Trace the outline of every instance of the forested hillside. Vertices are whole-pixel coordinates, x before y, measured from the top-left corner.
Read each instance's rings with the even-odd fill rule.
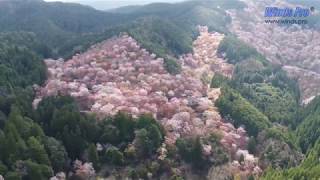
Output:
[[[279,64],[283,70],[287,72],[290,77],[295,79],[298,81],[301,94],[301,104],[307,104],[319,94],[319,84],[320,78],[318,70],[319,64],[319,46],[318,44],[320,35],[318,27],[319,13],[318,3],[314,1],[298,1],[294,0],[282,1],[274,1],[270,0],[265,2],[261,1],[247,0],[247,8],[242,11],[230,11],[232,22],[229,30],[240,39],[256,48],[261,54],[265,55],[266,59],[275,64]],[[284,24],[279,25],[277,24],[259,23],[266,20],[263,13],[265,9],[266,5],[272,7],[301,7],[308,9],[315,7],[314,11],[310,11],[310,15],[303,19],[309,22],[305,25],[291,24],[286,25]],[[252,16],[253,13],[257,16]]]
[[[43,62],[43,58],[48,55],[48,50],[45,45],[36,40],[35,35],[31,33],[13,32],[15,33],[0,33],[0,87],[25,87],[35,84],[41,84],[45,81],[46,77],[46,73],[45,66]]]
[[[80,5],[71,3],[61,3],[57,2],[47,3],[43,1],[15,1],[5,0],[0,2],[1,4],[0,32],[17,31],[26,31],[35,33],[38,39],[51,48],[52,56],[56,57],[68,55],[69,51],[64,51],[63,47],[68,46],[78,49],[82,44],[86,44],[91,41],[99,41],[100,35],[94,33],[101,33],[104,31],[108,34],[113,30],[118,32],[112,36],[119,34],[124,25],[128,29],[132,21],[138,19],[139,23],[146,23],[143,17],[155,16],[167,21],[172,21],[180,30],[189,33],[190,37],[196,37],[190,33],[197,33],[196,25],[209,25],[210,29],[219,28],[218,31],[227,32],[226,25],[230,20],[223,10],[216,7],[218,6],[224,9],[239,7],[244,6],[240,3],[234,4],[231,2],[225,3],[221,2],[214,4],[205,1],[193,2],[189,2],[174,4],[158,4],[148,5],[129,14],[105,12],[96,10],[90,7]],[[159,27],[167,27],[167,32],[175,33],[177,30],[166,26],[167,23],[161,24],[160,22]],[[154,22],[149,20],[148,24],[152,23]],[[79,50],[83,50],[89,46],[86,47]]]
[[[318,96],[306,106],[300,106],[303,95],[300,84],[271,59],[275,57],[261,51],[254,42],[249,43],[233,29],[238,20],[229,12],[242,12],[245,7],[252,7],[251,3],[234,0],[190,1],[178,3],[156,3],[143,6],[125,7],[109,11],[99,11],[90,7],[72,3],[48,2],[40,0],[0,0],[0,175],[6,180],[91,180],[100,178],[127,179],[244,179],[282,180],[293,179],[320,179],[320,129],[320,100]],[[312,26],[303,28],[317,30],[319,21],[313,20]],[[287,57],[287,53],[276,55]]]
[[[278,67],[271,64],[260,54],[253,48],[245,44],[234,37],[227,37],[222,42],[219,47],[218,52],[236,66],[233,78],[230,81],[224,80],[224,83],[219,83],[223,88],[223,95],[218,99],[217,104],[221,113],[237,126],[244,125],[252,138],[251,140],[255,144],[250,146],[249,150],[255,153],[260,157],[261,165],[267,167],[279,167],[283,168],[298,165],[302,157],[296,142],[296,136],[293,132],[298,122],[297,115],[299,110],[298,106],[299,94],[298,86],[294,81],[289,79],[283,71]]]
[[[319,98],[316,98],[306,107],[300,112],[301,114],[300,119],[301,123],[299,125],[296,130],[297,138],[297,142],[300,147],[302,151],[306,153],[306,157],[299,166],[283,170],[279,170],[271,169],[266,172],[262,179],[274,179],[278,180],[285,179],[316,179],[320,177],[320,161],[319,163],[320,152],[319,139],[320,135],[319,126]]]
[[[51,48],[51,56],[57,57],[65,55],[60,52],[60,47],[64,45],[66,42],[78,39],[93,33],[103,32],[104,29],[108,28],[120,23],[126,22],[130,20],[127,16],[117,15],[110,13],[98,11],[90,7],[84,6],[78,4],[54,2],[50,3],[47,3],[41,0],[39,1],[30,0],[26,1],[17,1],[5,0],[0,2],[0,32],[22,31],[33,32],[39,40]]]
[[[311,30],[318,34],[316,23],[312,18],[316,18],[317,14],[312,15],[308,20],[310,21],[310,27],[299,27],[295,30],[291,29],[293,26],[281,31],[281,26],[274,26],[268,27],[263,24],[257,27],[256,24],[258,19],[263,19],[258,15],[247,21],[238,20],[244,18],[248,12],[253,13],[265,7],[265,4],[256,3],[252,1],[248,2],[249,7],[245,12],[238,11],[232,15],[233,21],[231,31],[236,34],[238,38],[244,40],[246,44],[234,38],[225,39],[220,47],[221,55],[229,59],[231,63],[237,63],[233,81],[226,85],[236,90],[248,101],[267,117],[272,124],[271,128],[264,132],[260,132],[256,139],[255,144],[258,143],[255,150],[260,154],[264,154],[260,160],[264,163],[269,163],[269,168],[264,175],[262,179],[316,179],[320,176],[317,172],[319,161],[312,158],[319,158],[318,150],[316,143],[319,139],[318,126],[319,128],[317,110],[318,98],[315,98],[310,104],[310,99],[305,100],[311,93],[316,94],[318,88],[314,88],[316,75],[308,75],[307,70],[300,74],[296,73],[295,68],[289,67],[291,63],[306,64],[308,60],[301,59],[303,52],[293,51],[288,51],[291,45],[295,46],[300,43],[292,41],[287,41],[290,45],[281,47],[287,47],[287,50],[277,51],[276,45],[271,42],[283,43],[280,39],[287,39],[285,33],[290,37],[294,31],[296,39],[299,31],[305,37]],[[232,108],[235,101],[234,95],[232,98],[222,100],[225,110],[227,105]],[[242,114],[236,114],[238,108],[233,111],[229,112],[232,119],[237,119],[236,117]],[[313,64],[317,62],[309,52],[306,58],[312,59]],[[282,70],[281,66],[270,64],[273,63],[278,64],[279,60],[282,65],[289,66]],[[258,50],[266,56],[264,57],[249,46],[258,48]],[[311,1],[307,1],[302,3],[304,5],[313,5]],[[251,31],[248,27],[252,25],[255,27],[255,31]],[[304,107],[299,106],[300,102],[309,104]],[[285,71],[289,72],[290,76],[297,79],[290,79]],[[305,154],[305,160],[301,155],[300,151]],[[279,41],[272,39],[278,35]],[[296,60],[294,57],[296,52],[299,54]],[[289,61],[282,61],[290,56]],[[230,97],[230,93],[226,93],[226,97]],[[269,137],[272,141],[262,138]],[[246,27],[241,30],[236,27]],[[280,141],[287,143],[287,147]],[[277,4],[282,2],[269,2]],[[299,5],[301,2],[293,1]],[[280,166],[283,170],[278,170]],[[316,36],[310,40],[313,41]],[[301,164],[298,162],[302,160]],[[310,79],[311,76],[315,77]]]

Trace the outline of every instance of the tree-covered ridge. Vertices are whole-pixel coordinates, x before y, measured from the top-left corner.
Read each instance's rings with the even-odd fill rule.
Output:
[[[262,114],[262,113],[246,100],[238,93],[234,90],[228,87],[225,87],[222,91],[223,91],[223,93],[216,103],[216,104],[219,109],[221,114],[226,117],[230,116],[232,122],[237,126],[239,126],[244,125],[251,136],[257,136],[258,133],[263,130],[271,126],[270,122],[266,116]]]
[[[222,87],[222,96],[218,99],[217,104],[221,113],[228,119],[236,125],[244,125],[251,136],[253,136],[248,147],[250,151],[260,157],[260,165],[265,168],[269,166],[276,168],[285,168],[298,165],[302,158],[302,154],[299,151],[294,130],[298,123],[297,115],[299,110],[298,101],[299,103],[299,90],[296,83],[292,80],[278,67],[270,63],[260,54],[255,49],[233,37],[227,36],[220,45],[218,52],[230,62],[236,65],[233,78],[229,81],[217,75],[213,78],[211,86]]]
[[[176,59],[182,54],[192,52],[192,41],[198,34],[197,25],[208,25],[211,31],[213,30],[226,33],[228,32],[227,25],[231,21],[223,9],[235,8],[239,8],[243,7],[241,3],[235,3],[239,1],[231,1],[234,3],[226,3],[223,1],[213,1],[209,2],[205,1],[188,1],[183,3],[173,4],[154,4],[143,6],[136,11],[124,14],[132,18],[131,22],[122,23],[119,25],[115,25],[107,28],[104,33],[83,35],[69,40],[69,41],[58,50],[58,53],[68,57],[77,52],[82,52],[88,48],[91,45],[103,40],[117,35],[122,32],[125,32],[129,34],[139,42],[143,47],[152,52],[165,59],[165,68],[174,75],[180,71],[180,66]]]
[[[59,45],[62,39],[82,33],[102,32],[107,27],[128,19],[127,16],[119,15],[96,10],[90,7],[72,3],[51,2],[49,3],[42,1],[1,1],[1,20],[0,27],[1,31],[25,31],[34,32],[38,37],[49,45]]]
[[[217,75],[212,79],[212,86],[217,87],[223,87],[223,93],[217,103],[218,106],[226,118],[230,118],[232,122],[236,124],[240,122],[245,125],[248,131],[257,129],[256,133],[251,133],[254,137],[250,142],[248,147],[250,151],[260,156],[260,162],[262,167],[268,168],[262,178],[263,179],[315,179],[319,177],[318,171],[319,167],[319,151],[317,142],[319,139],[319,117],[318,106],[319,98],[317,98],[304,108],[299,107],[300,96],[299,89],[296,82],[288,77],[285,72],[275,65],[271,64],[253,48],[233,37],[226,37],[219,47],[219,53],[231,63],[237,64],[234,74],[233,79],[229,81]],[[299,163],[303,157],[299,151],[300,149],[307,154],[300,166]],[[262,112],[263,114],[256,113],[247,109],[254,109],[258,112]],[[237,112],[243,112],[245,108],[248,112],[243,115]],[[266,122],[264,126],[259,126],[260,122]],[[266,121],[261,121],[261,118],[265,116]],[[255,115],[250,118],[250,113]],[[282,124],[278,126],[275,122]]]
[[[229,63],[230,63],[234,64],[239,63],[244,60],[246,60],[252,57],[256,57],[259,55],[257,51],[253,48],[245,43],[239,40],[235,37],[231,36],[226,36],[222,42],[220,44],[218,49],[218,53],[219,53],[227,59]]]
[[[46,49],[41,47],[41,45],[35,38],[32,34],[20,32],[21,33],[8,33],[0,34],[0,86],[10,87],[8,86],[17,87],[15,86],[26,87],[35,84],[41,84],[45,81],[46,77],[46,73],[45,66],[40,53],[46,54]]]
[[[121,113],[102,121],[97,121],[93,115],[86,115],[80,112],[78,106],[72,98],[67,96],[49,97],[43,100],[36,111],[32,110],[29,98],[33,97],[31,92],[23,91],[23,92],[1,98],[1,104],[0,157],[0,174],[7,179],[22,179],[43,180],[48,179],[56,173],[64,171],[68,179],[88,179],[100,176],[103,177],[112,175],[113,177],[122,178],[129,177],[134,179],[156,177],[163,175],[168,178],[181,178],[182,174],[176,171],[185,161],[195,166],[195,171],[205,172],[203,170],[213,165],[225,164],[229,159],[219,141],[219,137],[214,135],[194,141],[190,139],[182,139],[178,141],[177,148],[173,146],[165,147],[163,143],[165,131],[152,116],[144,115],[134,119],[130,114]],[[204,144],[210,144],[214,148],[211,153],[204,155]],[[85,162],[82,166],[76,159]],[[83,169],[79,170],[79,164]],[[24,112],[29,108],[28,112]]]
[[[179,72],[181,67],[176,61],[179,55],[187,53],[192,51],[192,36],[187,32],[183,29],[172,22],[171,21],[154,16],[150,16],[148,17],[140,18],[132,23],[122,27],[122,31],[126,32],[140,43],[144,47],[149,51],[152,52],[165,59],[165,68],[171,73],[175,74]]]
[[[226,25],[231,21],[223,9],[239,8],[243,7],[243,4],[235,0],[231,3],[220,0],[211,2],[205,1],[189,1],[176,4],[154,4],[143,6],[137,10],[127,14],[126,13],[108,12],[99,11],[89,7],[71,3],[52,2],[48,3],[43,1],[1,1],[0,12],[0,32],[22,31],[33,32],[41,42],[46,44],[50,49],[50,57],[61,57],[70,56],[70,52],[74,52],[78,50],[84,50],[88,48],[88,43],[93,44],[106,38],[105,31],[108,39],[110,32],[116,31],[118,33],[110,33],[115,36],[132,26],[132,21],[136,20],[139,22],[134,25],[158,25],[151,30],[156,31],[161,34],[176,34],[179,38],[180,34],[188,35],[187,42],[197,34],[196,26],[200,24],[202,25],[209,24],[210,29],[219,28],[219,32],[227,32]],[[170,49],[176,55],[186,51],[178,46],[185,46],[183,39],[173,38],[172,42],[165,38],[166,42],[160,45],[158,36],[150,33],[144,34],[139,29],[137,36],[142,36],[144,40],[148,40],[151,47],[155,47],[161,45],[159,54],[164,51],[160,50],[165,48]],[[157,17],[150,21],[150,16]],[[164,22],[158,22],[160,18]],[[191,47],[191,42],[187,45]]]
[[[229,84],[234,88],[240,92],[243,96],[268,117],[269,122],[277,122],[291,127],[291,130],[282,130],[278,128],[269,128],[261,132],[257,138],[258,146],[253,150],[261,152],[260,160],[274,168],[284,168],[297,165],[296,160],[289,155],[284,154],[285,150],[280,151],[276,150],[280,147],[284,148],[290,155],[297,153],[289,149],[301,149],[304,153],[310,151],[305,159],[300,166],[286,170],[276,170],[268,169],[262,179],[313,179],[319,177],[318,170],[318,166],[319,150],[316,142],[319,138],[318,127],[319,127],[318,98],[301,110],[298,105],[299,99],[299,91],[296,83],[289,79],[283,71],[278,67],[270,64],[260,55],[253,49],[249,46],[242,43],[233,38],[225,38],[220,47],[220,53],[232,63],[236,63],[236,68],[233,79]],[[213,79],[213,85],[227,86],[221,82],[221,78],[217,77]],[[233,113],[228,112],[232,119],[236,120]],[[290,148],[288,149],[281,141],[287,143]],[[255,122],[260,118],[256,117],[251,121]],[[231,106],[238,107],[235,103],[230,103]],[[296,154],[297,161],[300,155]],[[295,126],[297,128],[294,132]]]
[[[11,98],[1,97],[1,115],[0,146],[0,174],[7,179],[48,179],[53,176],[55,172],[75,170],[69,175],[69,178],[87,178],[86,175],[77,173],[76,169],[73,169],[72,162],[77,159],[86,162],[91,162],[97,171],[104,165],[109,164],[116,167],[130,166],[134,167],[144,162],[157,163],[156,152],[164,140],[164,132],[162,128],[151,116],[143,115],[136,119],[127,114],[121,113],[104,121],[96,121],[94,116],[81,114],[72,98],[64,96],[46,98],[40,105],[37,111],[29,111],[28,114],[23,113],[24,107],[18,102],[21,101],[31,107],[30,101],[19,96],[14,96]],[[137,177],[146,177],[145,170],[137,173]],[[9,113],[4,105],[10,105]]]
[[[294,96],[285,90],[281,90],[280,88],[272,86],[272,85],[264,83],[258,83],[254,84],[245,84],[241,91],[247,99],[251,102],[267,116],[271,122],[278,122],[282,124],[289,125],[295,123],[296,113],[298,106]]]
[[[189,1],[176,4],[154,4],[143,6],[137,10],[130,13],[114,13],[98,11],[92,8],[70,3],[48,3],[41,1],[7,1],[1,2],[3,11],[1,11],[2,18],[0,18],[0,32],[15,31],[25,31],[32,32],[36,35],[40,42],[45,43],[48,47],[42,56],[47,57],[52,57],[56,58],[61,57],[68,58],[77,53],[84,51],[94,44],[124,32],[128,33],[147,49],[155,53],[159,56],[165,59],[165,68],[170,72],[174,74],[178,73],[181,67],[177,62],[177,58],[183,54],[192,51],[192,38],[196,38],[198,25],[208,25],[211,30],[222,32],[228,32],[227,25],[230,21],[229,17],[224,11],[225,9],[240,8],[244,7],[243,4],[235,0],[227,2],[221,0],[217,1]]]
[[[117,13],[130,14],[140,16],[151,15],[161,17],[172,20],[188,31],[196,34],[197,32],[196,25],[208,25],[210,31],[227,32],[226,24],[231,20],[225,12],[224,10],[231,9],[240,9],[245,7],[245,4],[241,2],[236,0],[232,0],[226,1],[221,0],[213,1],[199,0],[197,1],[189,1],[178,3],[173,4],[165,3],[156,3],[144,6],[136,7],[133,8],[129,7],[121,8],[111,11]],[[134,9],[129,11],[128,10],[129,8]]]
[[[27,91],[20,91],[22,92],[15,91],[15,94],[11,95],[1,96],[1,104],[2,124],[0,136],[1,168],[1,174],[7,179],[21,179],[23,170],[25,178],[34,179],[45,179],[51,177],[53,173],[48,155],[45,150],[44,143],[46,137],[40,126],[31,119],[34,115],[32,109],[26,109],[26,104],[30,104],[29,96],[32,100],[32,95]],[[27,114],[23,111],[28,110]],[[17,171],[21,168],[20,172]]]
[[[260,54],[253,48],[234,37],[227,36],[220,44],[218,52],[230,62],[236,65],[233,78],[230,85],[240,92],[242,96],[246,98],[251,103],[268,117],[271,122],[276,122],[294,127],[296,124],[297,119],[296,118],[298,109],[299,95],[299,89],[296,82],[288,77],[284,71],[279,67],[270,63]]]
[[[146,49],[151,52],[155,53],[156,55],[165,59],[165,68],[170,72],[174,74],[180,72],[180,67],[177,61],[178,56],[185,53],[192,51],[192,36],[183,29],[170,21],[156,16],[145,16],[137,19],[129,23],[124,24],[106,29],[103,33],[82,35],[79,37],[68,40],[66,43],[59,48],[59,54],[61,54],[66,58],[71,58],[74,54],[83,52],[93,45],[102,41],[110,38],[115,37],[122,33],[126,33],[135,39]]]

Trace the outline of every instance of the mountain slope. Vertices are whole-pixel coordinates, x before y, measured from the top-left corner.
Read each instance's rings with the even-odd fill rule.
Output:
[[[42,1],[0,1],[0,32],[17,31],[26,31],[35,33],[37,37],[40,41],[45,43],[52,48],[54,53],[59,46],[61,46],[61,43],[69,39],[75,38],[84,33],[92,33],[101,32],[106,28],[130,19],[126,17],[96,10],[92,8],[76,4],[55,2],[49,3]]]
[[[254,1],[248,0],[246,2],[248,6],[244,11],[229,11],[232,18],[232,24],[230,27],[230,31],[232,32],[245,42],[251,44],[271,62],[274,64],[278,64],[282,66],[285,71],[287,71],[291,78],[297,79],[299,82],[301,94],[301,103],[306,104],[319,94],[319,83],[320,79],[319,70],[319,58],[320,51],[319,40],[320,34],[318,29],[310,27],[310,28],[294,24],[287,26],[282,25],[265,23],[265,19],[263,14],[265,6],[294,7],[298,6],[284,1],[268,1],[264,2],[260,1]],[[310,15],[310,18],[317,18],[318,12],[316,11]],[[310,21],[308,25],[313,25]]]
[[[84,50],[89,47],[88,43],[93,44],[106,38],[103,30],[107,33],[111,31],[120,33],[125,29],[131,28],[132,21],[136,19],[140,19],[140,23],[146,23],[143,19],[153,16],[163,22],[157,31],[179,32],[177,34],[186,34],[190,37],[186,39],[195,38],[197,33],[196,25],[209,25],[209,29],[215,29],[221,32],[227,31],[226,26],[230,21],[223,9],[234,8],[240,8],[243,4],[235,3],[226,3],[223,1],[215,1],[211,2],[203,1],[190,1],[174,4],[159,3],[142,6],[138,9],[129,13],[113,13],[95,10],[95,9],[77,4],[53,2],[49,3],[42,1],[1,1],[0,12],[0,32],[11,31],[25,31],[35,33],[38,39],[42,42],[46,43],[51,49],[52,53],[52,57],[60,57],[71,56],[69,52],[75,52],[80,50]],[[156,46],[152,42],[158,40],[151,36],[147,39],[152,43],[151,46]],[[185,42],[172,42],[179,46],[184,46]],[[172,47],[161,47],[160,49],[166,48],[169,49]],[[166,43],[161,46],[166,46],[171,44]],[[149,27],[152,23],[149,19]],[[144,34],[139,34],[139,36],[144,36]],[[191,44],[189,39],[189,46],[190,48]],[[178,51],[173,53],[182,53]],[[163,28],[161,29],[162,26],[169,28]],[[234,0],[231,2],[239,2]],[[116,35],[116,33],[111,34]]]
[[[127,9],[120,9],[110,12],[104,12],[80,5],[65,3],[48,3],[36,0],[0,2],[2,15],[0,29],[5,32],[0,35],[0,172],[6,179],[48,179],[56,174],[56,178],[86,179],[105,177],[125,178],[202,179],[237,179],[258,178],[266,169],[265,179],[296,177],[318,178],[318,151],[319,121],[318,98],[305,108],[299,106],[299,90],[295,81],[289,78],[282,67],[269,62],[258,50],[253,48],[260,39],[247,43],[240,40],[228,30],[230,23],[237,23],[239,18],[232,22],[228,14],[231,8],[241,11],[243,4],[236,1],[191,1],[175,4],[159,3]],[[46,59],[43,64],[41,58],[66,57],[58,60]],[[245,26],[240,32],[238,38],[244,39]],[[291,53],[285,53],[278,56],[286,58]],[[313,56],[306,56],[310,59],[304,66],[311,62]],[[46,78],[46,64],[48,80],[43,84]],[[255,18],[250,16],[249,21]]]
[[[41,84],[45,81],[46,77],[46,73],[45,66],[42,60],[40,53],[46,54],[46,50],[45,46],[37,41],[33,34],[27,33],[0,33],[0,87],[25,87],[30,86],[34,84]]]

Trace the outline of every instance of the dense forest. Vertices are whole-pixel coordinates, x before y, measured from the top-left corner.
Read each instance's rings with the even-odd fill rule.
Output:
[[[320,177],[320,129],[320,98],[315,98],[307,107],[300,106],[300,91],[295,79],[289,78],[279,65],[272,64],[254,48],[240,40],[229,32],[227,26],[232,21],[224,10],[231,9],[240,9],[246,6],[239,1],[190,1],[174,4],[160,3],[137,7],[129,11],[130,7],[117,9],[109,12],[104,12],[88,7],[70,3],[47,3],[43,1],[30,0],[26,1],[0,1],[0,157],[0,174],[7,180],[47,180],[61,172],[69,179],[91,179],[113,175],[117,178],[146,179],[161,177],[168,179],[184,179],[183,173],[178,170],[178,166],[185,165],[191,168],[196,178],[204,178],[211,167],[221,167],[231,159],[221,144],[219,134],[212,133],[205,137],[180,137],[174,145],[165,145],[166,131],[156,118],[149,114],[143,114],[137,117],[123,112],[102,119],[93,114],[88,114],[80,111],[79,105],[71,96],[61,95],[44,98],[35,110],[32,105],[35,95],[33,84],[42,85],[47,79],[47,70],[43,58],[68,58],[87,49],[92,45],[125,32],[134,38],[149,51],[164,59],[164,67],[172,74],[179,74],[181,68],[178,60],[180,55],[192,52],[192,42],[198,36],[197,25],[207,25],[210,31],[215,31],[226,34],[218,49],[218,54],[229,63],[235,65],[234,76],[230,79],[216,73],[211,82],[211,88],[221,88],[221,95],[215,104],[225,120],[237,127],[244,127],[249,135],[248,151],[259,158],[259,163],[266,171],[259,177],[249,176],[248,179],[316,179]],[[209,157],[204,156],[203,144],[214,147]]]
[[[313,179],[320,176],[315,172],[319,171],[319,161],[315,158],[320,156],[317,141],[319,140],[318,123],[317,111],[319,99],[316,99],[306,107],[299,107],[299,91],[298,86],[294,80],[288,78],[285,73],[278,67],[267,62],[262,55],[249,46],[233,37],[226,37],[224,41],[220,44],[219,51],[221,55],[226,57],[232,63],[236,64],[235,74],[232,80],[227,80],[218,75],[213,78],[211,86],[219,86],[223,88],[223,94],[218,101],[217,105],[222,114],[231,120],[236,126],[245,125],[248,132],[252,137],[254,144],[250,149],[261,157],[262,161],[268,162],[270,168],[266,172],[262,179]],[[292,153],[291,155],[283,153],[278,148],[283,148],[283,142],[292,149],[286,153]],[[299,151],[306,153],[306,158],[298,165],[301,159]],[[277,167],[285,168],[287,170],[275,170]],[[278,147],[274,145],[278,143]]]

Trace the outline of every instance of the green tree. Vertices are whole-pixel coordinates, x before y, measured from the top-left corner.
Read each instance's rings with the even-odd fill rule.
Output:
[[[245,155],[241,154],[239,160],[240,163],[244,163],[244,159],[245,161],[244,157],[244,156]]]
[[[228,83],[229,80],[224,76],[218,73],[216,73],[213,77],[211,81],[210,87],[213,88],[218,88],[222,86],[227,83]]]
[[[5,177],[6,180],[22,180],[21,175],[20,177],[19,173],[15,172],[8,172]]]
[[[101,143],[110,143],[114,145],[117,145],[120,141],[120,132],[118,128],[111,124],[105,124],[107,125],[102,125],[102,130],[100,140]]]
[[[176,142],[176,143],[180,156],[187,162],[191,163],[195,169],[201,169],[205,168],[208,164],[208,163],[203,157],[203,150],[201,142],[200,137],[195,137],[197,138],[179,139]]]
[[[163,137],[159,129],[156,125],[152,125],[147,129],[148,133],[148,136],[150,140],[152,145],[151,149],[153,150],[151,151],[155,151],[159,148],[163,141]]]
[[[202,145],[200,139],[200,137],[197,137],[194,142],[192,148],[190,155],[191,157],[191,161],[194,167],[197,168],[201,169],[202,168],[206,165],[203,158],[203,152]]]
[[[45,148],[48,153],[51,164],[56,173],[57,172],[63,171],[68,159],[68,156],[66,151],[64,147],[61,142],[52,137],[48,137],[50,138],[46,138],[45,143]]]
[[[303,152],[306,152],[313,147],[317,140],[319,139],[320,135],[320,128],[319,130],[320,122],[320,98],[317,98],[301,112],[307,114],[301,121],[303,121],[298,126],[296,130],[296,133],[298,137],[298,142]]]
[[[124,157],[122,153],[118,149],[114,147],[110,147],[106,152],[105,157],[111,164],[118,165],[123,165],[125,161],[124,162]]]
[[[18,106],[14,105],[12,105],[10,110],[11,110],[9,115],[8,120],[9,121],[14,124],[17,130],[22,137],[25,137],[28,133],[28,131],[29,123],[24,120],[21,114],[21,112]]]
[[[5,133],[4,140],[1,142],[3,143],[1,148],[2,150],[1,154],[2,158],[6,164],[12,164],[17,160],[23,158],[26,152],[27,148],[27,147],[24,141],[20,136],[14,124],[10,122],[7,122],[4,129],[4,135]]]
[[[151,154],[152,150],[152,143],[148,136],[148,132],[147,130],[143,128],[144,129],[137,130],[134,142],[135,149],[137,150],[137,156],[140,157],[145,157]]]
[[[7,120],[7,118],[5,114],[1,111],[0,112],[0,129],[3,129],[5,125],[5,123]]]
[[[29,160],[24,162],[27,170],[27,174],[25,178],[24,176],[24,179],[31,180],[46,180],[53,176],[53,172],[51,168],[51,167],[42,164],[38,164],[33,162]]]
[[[121,142],[123,141],[128,142],[132,141],[134,137],[134,134],[135,122],[131,116],[131,115],[121,112],[119,112],[114,118],[114,125],[119,131],[119,135]]]
[[[162,143],[164,138],[163,136],[164,136],[163,130],[160,124],[149,114],[146,114],[142,115],[138,118],[136,126],[137,129],[144,129],[146,130],[148,135],[148,139],[149,139],[151,144],[150,149],[152,151],[154,151],[158,149]]]
[[[4,164],[2,163],[4,162],[0,161],[0,175],[5,175],[8,171],[8,167]],[[1,151],[0,150],[0,152],[1,152]]]
[[[248,144],[248,148],[247,146],[249,153],[254,154],[255,154],[256,150],[257,143],[256,142],[256,141],[254,137],[250,137]]]
[[[30,158],[39,163],[40,164],[50,165],[50,161],[48,155],[45,150],[44,146],[34,137],[30,137],[28,140],[29,154]]]
[[[235,64],[239,62],[258,55],[258,52],[253,48],[249,46],[243,42],[232,36],[226,36],[223,40],[219,45],[218,49],[218,53],[225,53],[229,63]]]
[[[62,134],[61,139],[67,151],[69,156],[74,159],[80,157],[82,157],[81,156],[88,145],[88,143],[81,135],[81,131],[80,127],[76,127],[73,129],[67,126],[65,127],[64,128]]]
[[[254,176],[252,175],[251,174],[248,178],[248,180],[255,180]]]
[[[88,161],[93,163],[94,168],[97,169],[98,169],[99,165],[99,158],[96,146],[94,144],[90,144],[88,148]]]

